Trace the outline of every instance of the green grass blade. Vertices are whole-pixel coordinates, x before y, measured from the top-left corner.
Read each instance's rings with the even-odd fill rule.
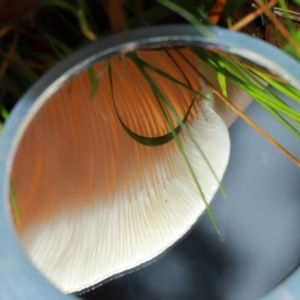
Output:
[[[265,81],[276,89],[290,98],[294,100],[299,103],[300,103],[300,94],[299,90],[296,89],[290,85],[282,82],[277,81],[257,71],[257,72],[254,73],[257,75]]]
[[[283,114],[290,119],[298,124],[300,121],[300,113],[292,108],[263,84],[254,73],[241,65],[228,58],[225,58],[215,53],[206,53],[208,51],[196,49],[195,52],[201,60],[202,59],[211,65],[217,71],[224,74],[224,76],[246,92],[258,103],[265,108],[270,108],[266,111],[273,114],[276,110],[276,118],[286,127],[298,136],[298,132],[292,124],[278,115]]]
[[[185,19],[197,28],[202,34],[209,35],[210,33],[209,29],[205,26],[203,24],[199,19],[192,14],[186,10],[181,6],[178,5],[171,1],[167,0],[155,0],[159,3],[165,6],[179,15]]]
[[[286,4],[285,1],[279,0],[278,3],[282,10],[284,18],[285,23],[286,21],[287,27],[288,29],[292,36],[293,35],[297,32],[295,31],[297,31],[295,27],[294,23],[290,17],[288,12],[289,10],[289,9]],[[292,0],[295,2],[297,2],[297,0]],[[298,5],[300,3],[299,1]]]
[[[42,37],[49,45],[53,51],[57,56],[60,59],[64,58],[72,53],[72,50],[62,41],[56,37],[52,35],[48,34],[43,34]]]
[[[149,146],[153,147],[160,146],[166,144],[172,140],[173,140],[173,134],[170,132],[164,135],[156,137],[148,137],[140,135],[137,134],[130,129],[122,120],[118,112],[114,96],[113,80],[112,71],[112,66],[110,63],[108,66],[109,79],[111,91],[113,102],[114,107],[117,117],[123,128],[131,138],[132,138],[137,142],[145,146]],[[191,110],[197,98],[195,96],[188,108],[188,109],[182,121],[183,124],[185,124],[187,120]],[[175,134],[178,135],[182,129],[182,126],[179,124],[174,130]]]
[[[9,113],[7,109],[6,109],[2,103],[0,105],[0,111],[1,115],[4,120],[7,120],[8,116],[9,118]]]
[[[11,179],[10,181],[10,195],[11,201],[13,212],[14,217],[17,225],[20,225],[20,216],[17,201],[14,187]]]
[[[130,56],[143,76],[147,81],[153,93],[162,112],[168,125],[170,131],[178,148],[186,163],[193,179],[200,194],[205,204],[205,206],[215,228],[219,232],[218,226],[214,215],[209,205],[203,192],[200,184],[195,173],[191,164],[183,148],[182,144],[180,140],[176,134],[172,125],[165,111],[164,106],[171,112],[173,116],[178,115],[177,113],[169,102],[160,91],[152,79],[141,65],[140,66],[136,53]],[[187,128],[186,125],[182,123],[182,127],[186,132]]]
[[[158,74],[174,83],[175,83],[183,87],[201,97],[209,101],[210,99],[207,98],[206,95],[205,95],[194,89],[188,84],[181,81],[171,75],[156,67],[155,67],[152,65],[143,60],[139,57],[137,57],[138,63],[145,68],[146,68]],[[130,54],[127,53],[126,55],[130,58]]]
[[[38,11],[39,10],[44,8],[48,6],[53,6],[64,9],[65,10],[76,16],[77,12],[77,11],[76,7],[71,4],[67,1],[61,0],[42,0],[38,2],[35,12],[37,13]]]
[[[232,61],[231,62],[240,72],[246,80],[248,78],[251,83],[247,82],[246,81],[245,86],[247,86],[247,90],[252,93],[251,96],[259,97],[253,100],[259,100],[264,101],[267,105],[280,112],[284,114],[299,124],[300,120],[300,113],[291,107],[285,102],[277,95],[269,89],[265,87],[265,85],[261,82],[258,79],[252,72],[245,68]]]
[[[78,4],[77,17],[79,22],[80,28],[84,36],[91,41],[95,41],[97,38],[96,34],[92,31],[88,22],[86,18],[85,11],[85,6],[83,1],[81,0],[77,0]]]
[[[93,66],[88,68],[87,70],[90,83],[91,87],[91,98],[94,98],[97,92],[98,87],[104,74],[111,62],[111,60],[107,60],[104,64],[100,70],[97,75],[95,75],[94,68]]]
[[[280,122],[284,126],[295,135],[299,138],[300,138],[300,132],[289,122],[283,117],[275,110],[264,103],[262,102],[256,102],[261,106],[269,113]]]
[[[181,125],[183,130],[187,136],[193,143],[204,159],[210,170],[217,181],[219,185],[221,192],[222,193],[224,197],[226,197],[226,193],[224,188],[220,180],[216,174],[205,154],[197,142],[193,137],[189,130],[182,122],[182,121],[176,111],[170,104],[167,100],[165,104],[165,105],[175,118],[179,125]],[[138,57],[138,55],[132,53],[128,53],[128,57],[132,59],[134,55],[134,63],[139,65],[140,67],[147,68],[168,79],[175,83],[180,85],[195,93],[196,96],[200,96],[204,99],[208,99],[207,98],[206,96],[191,88],[191,86],[180,81],[170,75],[159,69],[150,65]]]
[[[128,21],[128,27],[131,28],[138,27],[144,24],[149,24],[153,25],[155,24],[159,24],[168,18],[173,15],[175,15],[173,11],[162,5],[158,3],[157,4],[153,3],[153,5],[152,5],[144,11],[140,12]],[[199,0],[176,0],[177,5],[184,5],[185,7],[189,7],[194,6],[199,3]]]
[[[221,72],[217,72],[217,79],[223,95],[226,97],[227,97],[227,91],[226,78]]]
[[[143,67],[148,69],[158,74],[174,83],[175,83],[188,89],[194,92],[195,92],[195,90],[191,90],[189,85],[177,79],[168,73],[150,64],[138,57],[136,59],[139,64]],[[128,53],[128,57],[130,57],[133,55],[129,54]]]
[[[123,128],[132,139],[141,144],[145,146],[156,147],[156,146],[160,146],[166,144],[172,140],[173,140],[173,134],[170,132],[164,135],[156,137],[148,137],[140,135],[137,134],[130,129],[122,120],[118,112],[116,105],[114,96],[114,92],[112,76],[112,68],[110,64],[108,68],[109,71],[109,75],[110,85],[113,102],[114,108],[118,119]],[[188,117],[197,97],[194,97],[182,121],[184,123],[187,121]],[[177,136],[178,135],[182,129],[181,125],[178,125],[175,129],[174,127],[174,132]]]

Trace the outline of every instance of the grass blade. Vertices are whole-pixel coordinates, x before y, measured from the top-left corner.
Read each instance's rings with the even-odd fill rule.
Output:
[[[105,72],[108,67],[111,63],[110,59],[109,61],[108,59],[104,64],[101,69],[95,77],[94,69],[93,67],[89,67],[87,70],[91,87],[91,98],[94,98],[96,94],[98,87]]]
[[[14,187],[11,179],[10,181],[10,194],[11,202],[13,210],[13,214],[15,218],[16,224],[19,225],[20,225],[20,216],[17,201]]]
[[[196,74],[197,74],[202,78],[204,82],[212,88],[214,93],[226,104],[240,117],[254,129],[259,133],[274,146],[280,151],[295,164],[299,167],[300,167],[300,160],[294,156],[286,149],[261,128],[233,103],[218,90],[199,70],[192,65],[191,65],[193,68]]]
[[[170,131],[177,146],[187,165],[192,177],[201,196],[205,204],[206,209],[217,232],[219,233],[218,226],[214,215],[209,205],[203,192],[200,184],[195,173],[191,164],[183,148],[182,143],[175,132],[173,127],[165,111],[165,107],[173,114],[171,115],[178,117],[177,113],[168,100],[166,99],[147,72],[145,70],[143,66],[139,64],[138,56],[133,52],[130,57],[136,65],[139,70],[143,76],[147,81],[152,91],[163,114],[168,125]],[[186,132],[188,130],[185,124],[181,123],[179,118],[179,124],[180,122],[182,127]]]
[[[209,35],[209,29],[205,26],[202,23],[199,19],[189,12],[182,7],[176,4],[171,1],[167,0],[155,0],[159,3],[165,6],[176,13],[181,16],[196,27],[200,32],[206,35]]]
[[[173,136],[172,132],[170,132],[164,135],[156,137],[148,137],[139,135],[132,131],[122,120],[118,112],[115,101],[114,94],[112,71],[112,67],[110,63],[108,67],[110,85],[113,102],[113,103],[117,117],[123,128],[131,138],[135,140],[137,142],[145,146],[152,146],[150,147],[160,146],[166,144],[172,140],[173,140]],[[182,121],[184,124],[187,120],[191,110],[195,102],[196,98],[197,97],[194,97]],[[178,125],[174,130],[174,134],[178,135],[182,129],[182,125]]]
[[[217,79],[222,92],[225,97],[227,97],[227,91],[226,78],[221,72],[217,72]]]
[[[80,28],[84,36],[91,41],[95,41],[97,38],[96,34],[91,30],[85,15],[84,4],[82,1],[83,0],[78,0],[78,5],[79,7],[77,11],[77,17],[79,22]]]
[[[222,193],[224,197],[226,197],[226,193],[224,188],[220,180],[216,174],[205,154],[197,142],[193,137],[189,130],[182,122],[182,121],[179,116],[175,110],[170,104],[167,100],[165,104],[165,105],[175,118],[179,125],[181,125],[183,130],[187,136],[193,143],[196,147],[204,159],[210,170],[217,181],[219,185],[221,192]],[[206,99],[210,101],[210,99],[207,99],[206,95],[204,95],[198,91],[196,91],[192,89],[190,84],[186,84],[178,80],[167,73],[149,64],[141,59],[135,54],[134,53],[135,64],[137,64],[142,67],[151,70],[175,83],[180,85],[192,91],[196,96],[200,96],[203,98],[201,99]],[[128,58],[129,56],[132,60],[132,56],[133,54],[128,54]]]
[[[251,72],[245,67],[229,59],[215,53],[209,53],[202,49],[195,49],[194,51],[198,56],[200,58],[204,60],[213,67],[214,67],[216,71],[222,73],[229,80],[230,80],[247,93],[258,103],[263,107],[275,117],[274,113],[276,110],[276,118],[286,127],[299,137],[299,132],[285,119],[279,116],[279,113],[284,115],[291,120],[299,124],[300,118],[300,113],[292,108],[264,85],[259,79],[254,72],[252,68]],[[297,97],[294,93],[294,98]]]

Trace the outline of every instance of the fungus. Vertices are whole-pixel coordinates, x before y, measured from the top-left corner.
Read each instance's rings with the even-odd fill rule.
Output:
[[[104,71],[101,80],[96,75],[104,69],[104,63],[99,63],[91,69],[81,72],[54,93],[37,112],[26,129],[19,144],[13,166],[12,177],[18,201],[21,223],[16,229],[23,245],[33,263],[57,288],[66,293],[78,291],[87,288],[115,275],[136,267],[152,259],[166,250],[187,233],[205,210],[205,205],[189,169],[174,140],[154,148],[140,144],[126,133],[116,113],[116,109],[121,120],[131,131],[141,136],[154,137],[167,135],[170,129],[150,86],[132,60],[126,56],[111,59],[113,87],[110,86],[108,72]],[[222,120],[207,100],[197,99],[186,121],[187,126],[208,160],[218,179],[222,178],[228,162],[230,146],[228,131]],[[146,62],[164,70],[182,82],[186,82],[195,90],[199,89],[200,81],[175,51],[141,51],[137,54]],[[209,203],[220,186],[203,156],[185,132],[181,131],[178,136],[204,193],[206,199]],[[196,93],[150,70],[146,72],[183,119]],[[91,98],[91,74],[99,83],[95,96]],[[175,128],[178,124],[172,113],[165,112]],[[186,50],[186,55],[192,54]]]

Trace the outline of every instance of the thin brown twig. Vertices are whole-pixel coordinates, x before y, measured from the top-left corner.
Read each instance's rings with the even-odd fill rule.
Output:
[[[212,24],[217,24],[219,21],[222,13],[226,5],[227,0],[217,0],[211,9],[208,16],[209,19]]]
[[[81,32],[70,22],[67,19],[61,11],[55,7],[52,8],[52,9],[68,26],[77,36],[81,36]]]
[[[101,3],[106,12],[108,12],[108,8],[107,4],[105,0],[100,0],[100,5]]]
[[[133,0],[133,4],[137,12],[143,12],[145,8],[145,5],[144,0]]]
[[[24,66],[25,66],[30,69],[41,70],[39,71],[44,71],[49,68],[49,65],[48,65],[41,63],[33,61],[24,61]]]
[[[250,118],[232,102],[220,92],[212,86],[211,86],[213,90],[214,93],[224,102],[240,117],[254,129],[259,133],[268,141],[280,151],[288,158],[299,167],[300,167],[300,160],[298,159],[294,156],[285,148],[273,138]]]
[[[294,40],[291,36],[289,32],[286,28],[276,17],[270,10],[266,10],[264,13],[274,24],[277,28],[280,33],[284,39],[292,45],[296,51],[299,56],[300,54],[300,48],[299,46]],[[256,3],[261,7],[263,7],[265,4],[260,0],[255,0]]]
[[[291,10],[285,10],[279,7],[274,7],[273,10],[274,14],[280,17],[285,17],[286,14],[291,20],[298,22],[300,21],[300,16],[299,12],[298,12]],[[251,7],[255,8],[259,7],[254,3],[252,3]]]
[[[214,94],[215,94],[226,104],[240,117],[254,129],[259,133],[268,141],[280,151],[295,164],[299,167],[300,167],[300,160],[291,154],[290,152],[274,139],[265,131],[259,126],[241,110],[230,100],[226,97],[206,78],[204,74],[203,74],[195,67],[193,63],[182,54],[180,50],[177,50],[178,52],[183,58],[191,67],[201,78],[212,90]]]
[[[35,72],[34,72],[30,69],[20,60],[16,58],[12,55],[13,53],[13,51],[10,55],[10,53],[7,53],[0,48],[0,55],[2,55],[6,60],[8,62],[14,63],[16,65],[22,68],[22,69],[26,69],[30,74],[32,76],[36,78],[37,78],[37,76]],[[4,75],[2,74],[0,73],[0,75]],[[1,73],[1,69],[0,71]]]
[[[0,28],[0,38],[1,38],[11,31],[13,29],[14,29],[15,26],[13,25],[7,25]]]
[[[114,33],[119,32],[127,29],[126,21],[123,9],[123,6],[124,0],[107,0],[106,4],[107,8],[107,11],[110,24],[111,31]]]
[[[18,42],[19,34],[16,30],[13,40],[13,41],[10,48],[6,58],[3,62],[0,69],[0,80],[1,80],[9,64],[10,58],[13,54],[16,48]]]
[[[12,55],[10,54],[14,52],[12,51],[11,50],[12,49],[14,48],[12,46],[11,48],[9,52],[8,53],[4,51],[4,50],[0,48],[0,55],[1,55],[9,62],[15,63],[17,65],[21,67],[23,67],[24,66],[22,62],[23,61],[20,61],[12,56]]]
[[[33,39],[39,40],[40,42],[40,38],[39,35],[33,33],[28,30],[24,29],[20,27],[16,28],[15,30],[19,32],[19,34],[28,36],[29,37]]]
[[[271,0],[271,1],[258,8],[254,11],[250,13],[243,18],[239,21],[230,27],[230,30],[236,31],[239,30],[248,24],[259,16],[263,13],[267,11],[269,11],[270,8],[277,4],[278,0]]]

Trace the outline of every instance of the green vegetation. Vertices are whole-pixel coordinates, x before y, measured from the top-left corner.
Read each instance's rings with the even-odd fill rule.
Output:
[[[82,0],[73,1],[63,0],[42,0],[26,9],[24,16],[15,19],[2,21],[0,16],[0,124],[1,128],[11,109],[24,92],[47,70],[79,48],[87,44],[116,32],[133,28],[157,24],[176,23],[190,23],[203,32],[207,31],[206,25],[211,23],[213,19],[210,13],[214,5],[214,1],[178,0],[137,1],[131,0],[110,1]],[[227,90],[226,81],[230,81],[248,93],[256,102],[296,136],[300,138],[300,133],[296,126],[300,124],[300,113],[286,103],[266,87],[262,82],[266,83],[285,94],[296,102],[300,103],[300,96],[299,91],[281,78],[255,65],[250,66],[224,53],[211,52],[206,49],[193,49],[194,53],[216,70],[220,90],[213,86],[203,74],[194,66],[195,74],[203,79],[212,89],[228,106],[236,111],[234,106],[227,97]],[[138,142],[147,146],[158,146],[174,139],[178,148],[185,160],[216,228],[216,221],[205,199],[199,182],[177,136],[181,129],[196,144],[185,123],[194,103],[194,99],[182,121],[175,110],[147,73],[148,69],[192,91],[191,85],[187,82],[180,82],[164,71],[150,65],[135,53],[125,54],[135,63],[143,77],[147,80],[161,110],[166,119],[170,132],[164,136],[153,138],[139,136],[128,129],[115,109],[120,122],[125,131]],[[274,18],[274,13],[266,9],[268,4],[256,1],[260,9],[260,14],[265,13],[263,19],[267,26],[273,22],[278,30],[275,35],[284,43],[283,50],[299,61],[300,55],[300,37],[297,27],[288,14],[286,2],[280,0],[277,5],[284,13],[281,22]],[[244,10],[242,1],[229,1],[221,11],[218,17],[220,26],[237,26],[247,18],[239,12]],[[93,98],[103,75],[107,70],[110,75],[111,92],[113,96],[112,65],[108,61],[97,75],[91,67],[88,71],[91,84],[91,98]],[[239,116],[261,133],[280,150],[300,167],[300,162],[250,120],[242,112],[238,112]],[[11,199],[16,223],[20,220],[14,188],[11,182]],[[245,31],[255,36],[252,24],[245,21],[241,27],[246,27]],[[166,110],[170,112],[178,122],[178,126],[174,128],[167,116]],[[199,95],[199,91],[193,90],[195,98]],[[200,145],[196,145],[203,156]]]

